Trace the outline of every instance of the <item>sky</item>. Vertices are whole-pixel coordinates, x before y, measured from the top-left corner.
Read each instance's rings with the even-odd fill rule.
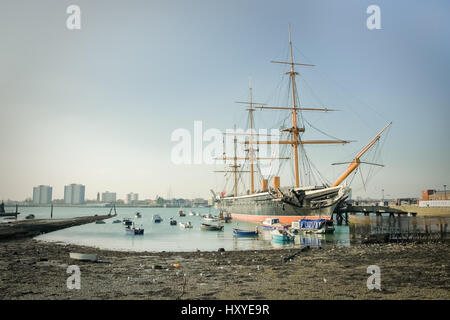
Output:
[[[344,146],[313,146],[308,152],[328,181],[336,179],[346,167],[331,166],[332,162],[348,161],[390,120],[393,124],[383,144],[380,160],[384,166],[364,186],[359,178],[352,182],[353,196],[380,198],[382,188],[386,197],[419,197],[422,189],[441,189],[450,182],[450,157],[448,124],[450,117],[450,21],[447,17],[450,7],[449,1],[363,0],[334,1],[178,0],[161,1],[65,0],[42,1],[2,0],[0,7],[0,199],[22,200],[32,196],[33,187],[41,184],[53,186],[53,199],[63,198],[64,184],[79,183],[86,185],[86,199],[96,199],[97,192],[112,191],[122,200],[128,192],[139,193],[140,199],[163,197],[210,197],[210,189],[223,190],[223,175],[212,172],[224,168],[218,165],[172,163],[171,153],[175,145],[170,136],[176,129],[184,128],[193,133],[195,121],[202,121],[203,129],[214,128],[222,130],[245,125],[245,107],[234,102],[248,99],[249,76],[252,80],[254,101],[279,104],[277,89],[287,68],[269,61],[286,59],[288,52],[288,25],[291,25],[295,59],[299,62],[314,64],[314,68],[301,68],[297,81],[301,105],[337,107],[338,113],[304,115],[332,136],[356,141]],[[81,8],[81,30],[69,30],[66,25],[68,7],[75,4]],[[366,25],[368,5],[380,6],[381,30],[369,30]],[[263,127],[281,113],[266,114],[262,111],[255,114],[256,124]],[[310,138],[324,138],[317,132],[309,131]],[[362,167],[363,173],[369,173],[370,168]],[[282,184],[291,180],[282,176]]]

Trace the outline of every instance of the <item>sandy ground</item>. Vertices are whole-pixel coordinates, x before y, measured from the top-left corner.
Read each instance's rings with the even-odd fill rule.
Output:
[[[284,300],[311,299],[450,299],[450,243],[406,244],[375,244],[346,247],[329,246],[301,251],[297,249],[223,252],[139,253],[108,251],[78,246],[39,242],[32,239],[2,241],[0,248],[0,299],[7,299],[280,299]],[[368,290],[366,283],[369,276],[366,269],[369,265],[378,265],[381,270],[381,290]],[[74,264],[79,266],[81,273],[81,286],[80,290],[67,288],[67,267]],[[69,252],[97,253],[101,262],[82,262],[69,259]],[[162,266],[155,270],[155,265]],[[179,268],[172,265],[179,264]]]

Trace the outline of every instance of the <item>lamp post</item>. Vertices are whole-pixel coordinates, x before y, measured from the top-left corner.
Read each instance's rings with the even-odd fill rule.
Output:
[[[446,191],[446,186],[448,185],[444,184],[443,187],[444,185],[444,200],[447,200]]]

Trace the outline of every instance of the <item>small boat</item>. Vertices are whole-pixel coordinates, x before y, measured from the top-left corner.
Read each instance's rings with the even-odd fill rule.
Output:
[[[193,226],[190,221],[186,223],[179,223],[180,227],[183,228],[193,228]]]
[[[184,210],[180,210],[179,209],[178,214],[180,217],[186,216],[186,214],[182,211]]]
[[[132,220],[128,218],[124,218],[122,221],[122,223],[126,226],[131,226],[133,222],[132,221]]]
[[[219,221],[219,218],[215,217],[207,217],[203,219],[206,221],[211,222]]]
[[[233,234],[236,236],[257,236],[259,232],[257,228],[255,228],[257,229],[252,231],[250,230],[245,230],[241,229],[233,228]]]
[[[155,223],[159,223],[164,220],[157,214],[156,214],[154,215],[153,216],[153,222]]]
[[[280,241],[284,241],[288,242],[290,241],[294,241],[295,237],[294,235],[285,230],[281,229],[276,229],[271,232],[272,238],[273,240]]]
[[[135,218],[141,218],[142,217],[140,212],[136,212]]]
[[[189,216],[195,216],[195,212],[191,211],[189,212]]]
[[[333,222],[332,220],[322,219],[302,219],[298,221],[293,221],[291,227],[292,229],[301,231],[307,233],[333,233],[335,229],[334,230]]]
[[[221,231],[223,230],[223,226],[219,224],[218,225],[214,225],[203,223],[200,226],[200,227],[202,230],[211,231]]]
[[[138,235],[143,235],[144,233],[144,229],[142,228],[136,228],[134,224],[134,223],[130,226],[125,227],[125,230],[127,234]]]
[[[201,216],[200,212],[198,212],[197,211],[196,216]]]
[[[278,218],[266,218],[261,224],[262,227],[268,229],[274,230],[275,229],[286,229],[290,226],[287,224],[281,224]]]
[[[70,259],[85,261],[91,261],[96,262],[98,258],[97,254],[92,254],[74,253],[70,252],[69,255]]]
[[[112,223],[114,224],[123,222],[120,220],[114,220]]]
[[[25,219],[34,219],[35,218],[34,214],[30,214],[26,216]]]
[[[98,224],[105,224],[106,222],[102,220],[99,220],[94,223]]]
[[[219,215],[220,220],[225,222],[226,223],[230,223],[232,219],[231,214],[227,212],[221,211]]]
[[[207,214],[209,215],[205,215],[203,216],[205,221],[211,221],[211,222],[215,221],[219,221],[219,217],[211,215],[212,214]]]
[[[172,218],[170,218],[170,223],[169,221],[170,225],[177,225],[177,221]]]

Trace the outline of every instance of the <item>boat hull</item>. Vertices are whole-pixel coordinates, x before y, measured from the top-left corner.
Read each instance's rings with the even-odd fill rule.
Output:
[[[233,234],[236,236],[242,236],[246,237],[257,236],[258,234],[258,232],[256,231],[249,231],[237,229],[233,229]]]
[[[334,187],[307,191],[302,193],[302,189],[294,192],[290,190],[284,190],[283,194],[274,192],[276,191],[259,193],[252,195],[237,197],[227,197],[218,199],[218,208],[230,214],[232,218],[257,223],[263,221],[267,218],[278,218],[280,222],[289,224],[302,219],[322,219],[331,220],[334,209],[337,205],[348,197],[349,188],[345,187]],[[300,193],[304,197],[299,197]]]

